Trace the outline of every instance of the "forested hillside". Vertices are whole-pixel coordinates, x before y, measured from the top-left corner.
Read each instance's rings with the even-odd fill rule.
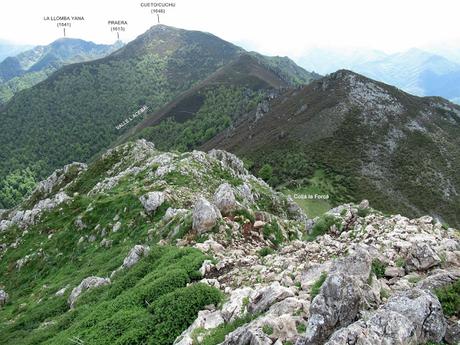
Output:
[[[317,77],[300,68],[287,58],[270,58],[254,53],[249,53],[208,33],[182,30],[162,25],[157,25],[108,57],[94,61],[65,66],[41,83],[16,95],[0,112],[0,129],[4,134],[0,139],[0,143],[4,149],[0,152],[0,177],[25,175],[25,169],[29,168],[38,180],[60,165],[76,161],[86,161],[116,140],[145,117],[147,126],[158,110],[189,89],[192,94],[198,89],[191,88],[198,84],[199,93],[195,99],[197,107],[191,113],[198,112],[199,117],[192,123],[183,124],[175,116],[164,121],[156,129],[148,129],[145,137],[158,141],[161,147],[169,146],[181,149],[195,147],[229,126],[235,116],[255,107],[267,89],[305,84]],[[13,203],[0,200],[0,207],[10,207]],[[148,108],[148,114],[135,114],[142,108]]]
[[[45,176],[58,166],[73,161],[86,161],[117,138],[129,125],[120,130],[115,127],[145,105],[152,111],[163,105],[174,97],[237,56],[241,49],[214,36],[205,33],[186,31],[160,25],[154,27],[114,54],[106,58],[94,61],[66,66],[41,83],[16,95],[0,112],[1,149],[0,156],[0,179],[11,173],[32,167],[37,178]]]
[[[239,58],[217,71],[205,80],[175,99],[157,112],[150,115],[128,134],[137,138],[144,138],[154,142],[163,149],[177,149],[182,151],[194,149],[238,121],[242,116],[255,111],[263,112],[267,99],[274,96],[280,89],[308,84],[320,76],[304,71],[288,58],[274,57],[268,57],[253,52],[242,54]]]

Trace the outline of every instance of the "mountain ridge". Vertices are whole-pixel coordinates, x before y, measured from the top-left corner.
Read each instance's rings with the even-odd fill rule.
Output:
[[[0,154],[0,176],[16,175],[28,167],[32,167],[38,178],[42,178],[56,166],[75,161],[86,161],[107,147],[132,126],[141,121],[141,118],[135,119],[122,129],[117,131],[117,125],[146,105],[154,112],[223,66],[238,58],[244,50],[210,34],[173,28],[161,25],[154,27],[118,51],[98,60],[67,65],[36,86],[19,93],[2,107],[0,115],[3,121],[0,125],[0,131],[5,133],[0,142],[5,148]],[[292,61],[273,59],[269,61],[273,70],[279,69],[283,64],[291,66]],[[293,72],[301,71],[289,66],[290,74],[293,79]],[[239,94],[242,90],[233,90]]]
[[[358,199],[364,194],[379,208],[392,213],[396,207],[410,215],[429,213],[457,224],[456,211],[448,211],[457,206],[459,182],[452,167],[460,163],[458,135],[460,122],[460,108],[444,99],[435,97],[420,98],[400,91],[396,88],[370,79],[350,71],[342,70],[328,76],[298,90],[290,90],[274,99],[267,112],[257,120],[252,115],[236,126],[220,134],[201,147],[206,150],[212,147],[225,149],[257,162],[256,168],[260,168],[264,163],[270,163],[282,181],[301,179],[312,175],[315,169],[330,169],[332,174],[347,177],[348,193]],[[285,157],[291,157],[305,168],[284,167],[289,165]],[[421,173],[410,168],[420,165],[422,160],[426,167]],[[373,197],[388,194],[388,200]],[[436,198],[437,202],[429,202]]]
[[[31,87],[44,80],[61,67],[69,64],[98,59],[110,54],[122,46],[122,42],[117,42],[112,45],[104,45],[78,39],[68,38],[61,38],[47,45],[41,46],[37,46],[16,56],[9,57],[0,63],[0,104],[4,104],[18,92]]]
[[[372,208],[367,200],[354,204],[339,205],[319,217],[310,218],[287,196],[275,191],[262,180],[250,174],[240,159],[226,151],[161,152],[144,139],[110,149],[91,164],[73,163],[57,170],[39,184],[30,198],[16,208],[0,212],[0,328],[4,345],[63,344],[70,340],[107,345],[115,343],[169,345],[235,345],[241,342],[342,345],[350,336],[364,342],[371,338],[382,343],[391,343],[397,337],[402,345],[423,344],[442,341],[455,345],[458,339],[458,299],[453,298],[459,291],[460,239],[458,230],[445,227],[430,216],[411,219],[398,215],[386,215]]]
[[[367,50],[352,51],[344,53],[318,49],[299,59],[299,64],[306,68],[313,69],[317,68],[321,71],[331,73],[331,66],[335,66],[333,70],[340,68],[349,69],[373,79],[397,86],[407,92],[420,96],[441,96],[457,103],[460,96],[460,91],[457,87],[460,68],[458,63],[438,54],[429,52],[417,48],[413,48],[406,51],[390,54],[377,51]],[[331,58],[327,56],[332,55],[333,60],[329,62]],[[329,65],[324,65],[327,60]]]

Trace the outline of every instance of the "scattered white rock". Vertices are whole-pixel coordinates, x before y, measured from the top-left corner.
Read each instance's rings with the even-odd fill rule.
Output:
[[[148,255],[151,249],[147,246],[141,245],[135,245],[130,251],[123,261],[122,268],[128,269],[135,265],[141,258]]]
[[[217,222],[221,217],[220,211],[213,205],[210,202],[203,198],[199,198],[195,204],[193,212],[193,223],[192,228],[199,234],[206,232],[210,230],[216,226]]]
[[[7,293],[2,289],[0,289],[0,307],[4,306],[7,303],[9,299],[9,297],[8,293]]]
[[[70,308],[74,307],[76,301],[81,294],[87,290],[111,284],[111,282],[109,278],[103,278],[92,276],[84,279],[78,286],[73,289],[68,299],[68,304]]]
[[[150,192],[146,194],[141,196],[139,199],[142,204],[143,205],[145,210],[150,213],[154,212],[164,203],[166,199],[165,194],[164,192],[160,192],[156,191],[154,192]]]

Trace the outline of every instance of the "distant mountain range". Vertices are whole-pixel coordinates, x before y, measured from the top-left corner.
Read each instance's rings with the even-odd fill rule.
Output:
[[[298,60],[299,64],[305,68],[324,74],[330,73],[342,68],[349,69],[366,76],[398,87],[407,92],[420,96],[440,96],[455,102],[460,103],[460,64],[441,56],[418,49],[412,49],[402,53],[392,54],[386,54],[380,51],[363,49],[343,51],[322,49],[314,49]]]
[[[10,56],[14,56],[28,49],[32,48],[33,47],[29,45],[25,45],[17,44],[7,41],[3,40],[0,40],[0,62],[1,62],[6,58]]]
[[[0,104],[5,103],[16,93],[20,91],[28,88],[44,80],[55,71],[61,67],[69,64],[93,60],[104,57],[123,46],[122,42],[117,42],[112,45],[102,45],[78,39],[64,38],[57,40],[50,44],[45,46],[37,46],[32,49],[23,52],[15,56],[8,57],[0,63]]]

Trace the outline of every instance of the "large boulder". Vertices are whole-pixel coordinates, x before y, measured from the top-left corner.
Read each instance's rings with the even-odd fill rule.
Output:
[[[8,301],[9,299],[9,295],[2,289],[0,289],[0,307],[4,306]]]
[[[411,271],[424,271],[429,269],[441,263],[441,260],[437,253],[433,250],[429,244],[424,242],[419,243],[415,243],[412,247],[410,251],[406,260],[406,270]]]
[[[417,283],[416,287],[422,289],[434,291],[436,289],[444,287],[453,283],[460,278],[460,270],[447,271],[443,270],[437,270],[436,272]]]
[[[447,323],[446,334],[445,332],[444,340],[447,344],[452,345],[456,345],[460,344],[460,320],[448,320]]]
[[[92,276],[85,278],[78,286],[73,289],[68,299],[68,304],[71,309],[75,306],[76,301],[81,294],[87,290],[95,288],[102,286],[109,285],[111,282],[109,278],[104,278]]]
[[[193,223],[192,228],[199,234],[206,232],[210,230],[215,226],[216,226],[217,222],[221,217],[220,211],[213,205],[207,200],[203,198],[199,198],[195,204],[193,212]]]
[[[222,163],[223,167],[227,168],[231,170],[238,175],[247,175],[248,171],[245,169],[244,164],[238,157],[231,153],[221,150],[214,149],[208,152],[209,156],[218,160]]]
[[[365,320],[360,320],[350,325],[335,332],[325,345],[345,345],[352,344],[375,345],[397,344],[402,345],[423,344],[431,342],[437,343],[442,340],[446,331],[446,325],[440,304],[436,297],[427,291],[416,289],[412,289],[391,297],[387,304],[372,314]]]
[[[318,345],[323,344],[330,335],[334,332],[337,327],[345,327],[354,322],[357,318],[361,307],[367,299],[366,284],[371,271],[371,257],[365,250],[358,248],[354,253],[347,257],[337,260],[334,262],[328,275],[321,288],[320,292],[313,300],[310,307],[310,317],[308,321],[308,329],[305,338],[299,341],[299,344],[306,345]]]
[[[245,287],[244,288],[240,288],[232,291],[229,297],[228,301],[223,304],[221,312],[222,312],[222,315],[226,322],[231,322],[240,317],[246,312],[246,308],[254,291],[251,287]]]
[[[226,215],[236,210],[239,206],[232,188],[229,183],[224,183],[219,186],[214,195],[213,202],[222,214]]]
[[[156,191],[154,192],[150,192],[146,194],[141,196],[139,199],[142,204],[143,205],[145,210],[150,213],[155,212],[165,201],[165,193]]]
[[[294,297],[294,293],[288,288],[281,286],[279,282],[275,281],[270,285],[256,290],[254,294],[251,302],[248,307],[248,311],[251,313],[257,313],[264,312],[270,308],[274,303],[281,301],[289,297]]]
[[[234,331],[226,336],[224,342],[221,343],[221,345],[272,345],[273,343],[269,336],[264,333],[261,328],[252,328],[248,325],[238,328]]]
[[[308,345],[313,344],[317,345],[324,344],[324,342],[334,331],[338,327],[344,327],[355,321],[356,321],[362,299],[362,291],[355,278],[349,276],[343,273],[336,273],[328,276],[321,289],[321,292],[314,299],[310,307],[310,317],[308,321],[308,330],[303,344]]]
[[[417,339],[421,342],[427,342],[431,341],[436,342],[440,342],[442,339],[446,330],[446,324],[441,305],[435,295],[428,291],[414,288],[391,297],[383,309],[394,311],[403,315],[411,321],[415,326]]]

